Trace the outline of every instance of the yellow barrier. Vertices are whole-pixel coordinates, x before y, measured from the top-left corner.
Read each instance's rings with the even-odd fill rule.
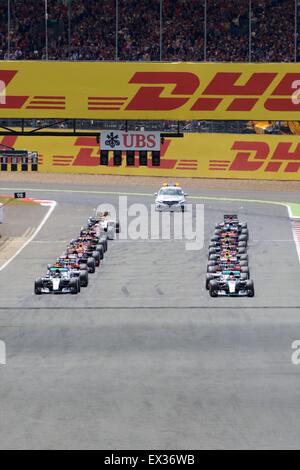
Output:
[[[182,63],[123,63],[12,62],[2,61],[0,73],[1,94],[0,99],[0,118],[70,118],[139,120],[144,119],[191,120],[195,119],[242,120],[298,120],[300,108],[300,73],[298,64]]]
[[[109,167],[99,166],[100,155],[99,148],[95,138],[87,137],[5,137],[0,142],[9,146],[13,146],[17,149],[26,149],[39,152],[40,158],[39,172],[66,173],[135,175],[175,177],[229,178],[248,179],[288,180],[300,180],[300,136],[284,136],[213,134],[186,134],[183,139],[166,139],[162,149],[161,167],[126,167],[125,157],[121,167],[112,167],[112,156]],[[138,165],[138,156],[136,156],[136,165]]]

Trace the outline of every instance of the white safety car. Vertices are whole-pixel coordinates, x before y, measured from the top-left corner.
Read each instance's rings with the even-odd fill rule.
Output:
[[[165,211],[175,212],[176,211],[180,211],[184,212],[186,205],[186,198],[187,194],[183,190],[178,184],[169,183],[165,183],[159,191],[158,193],[155,193],[156,198],[155,203],[155,210],[160,212]]]

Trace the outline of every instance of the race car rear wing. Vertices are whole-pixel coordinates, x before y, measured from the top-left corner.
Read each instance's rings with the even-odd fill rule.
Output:
[[[235,215],[228,214],[230,215],[224,215],[224,222],[225,224],[232,223],[237,223],[239,222],[238,215],[234,214]]]

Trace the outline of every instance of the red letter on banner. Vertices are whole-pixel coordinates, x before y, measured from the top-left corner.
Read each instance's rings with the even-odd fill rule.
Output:
[[[131,84],[176,84],[171,94],[174,95],[189,95],[188,98],[171,97],[167,98],[160,97],[161,93],[164,91],[165,87],[161,86],[145,87],[141,87],[128,105],[126,109],[138,111],[142,110],[155,111],[167,111],[177,109],[184,105],[196,91],[198,89],[200,82],[198,78],[195,74],[187,72],[137,72],[130,81]]]
[[[238,153],[229,170],[234,171],[255,171],[261,168],[264,162],[267,158],[269,154],[270,149],[268,144],[264,142],[251,142],[239,141],[234,143],[232,150],[242,151]],[[258,161],[250,161],[251,152],[255,152],[253,159]]]

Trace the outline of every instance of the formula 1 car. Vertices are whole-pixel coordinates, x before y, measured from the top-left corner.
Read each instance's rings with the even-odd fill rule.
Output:
[[[249,274],[249,266],[247,261],[236,262],[226,261],[221,262],[217,263],[213,261],[209,261],[207,267],[207,273],[213,273],[222,272],[223,270],[232,271],[236,271]]]
[[[229,252],[229,256],[235,256],[239,255],[246,254],[246,247],[241,247],[234,245],[231,245],[227,246],[220,246],[210,247],[209,250],[209,259],[211,255],[219,254],[220,256],[224,255],[225,257]]]
[[[248,261],[248,254],[238,254],[232,255],[234,254],[230,251],[224,251],[221,253],[215,254],[211,254],[209,257],[209,262],[213,262],[217,264],[221,262],[225,262],[238,263],[241,261]]]
[[[75,255],[76,257],[76,263],[80,264],[80,269],[82,270],[86,270],[89,272],[88,273],[92,274],[96,272],[96,262],[94,258],[90,257],[87,253],[83,252],[77,252],[75,248],[74,248],[69,247],[66,251],[62,256],[66,256]]]
[[[88,228],[93,228],[97,236],[99,237],[104,234],[106,234],[109,240],[113,240],[116,238],[116,234],[120,233],[120,222],[116,221],[111,218],[111,214],[107,211],[105,212],[99,212],[101,213],[95,212],[95,216],[88,218]]]
[[[107,251],[108,247],[108,237],[106,233],[104,233],[97,235],[97,231],[96,228],[92,227],[83,227],[82,229],[81,227],[80,237],[78,240],[82,239],[94,246],[96,250],[100,251],[102,250],[97,247],[102,245],[104,254]]]
[[[218,247],[228,248],[233,247],[233,248],[240,247],[247,247],[247,240],[239,241],[238,239],[230,238],[223,238],[213,237],[209,245],[209,248]]]
[[[36,295],[49,294],[59,294],[66,293],[77,294],[81,291],[80,280],[76,277],[72,277],[71,272],[68,268],[49,267],[46,275],[44,278],[36,279],[34,289]]]
[[[107,241],[103,239],[100,240],[98,237],[85,236],[82,236],[72,243],[76,246],[84,247],[87,252],[93,257],[97,260],[98,258],[97,251],[99,254],[100,260],[103,260],[104,256],[104,253],[107,249]]]
[[[89,281],[89,274],[86,265],[79,264],[75,255],[72,255],[68,256],[63,256],[58,259],[56,266],[69,269],[71,274],[71,277],[79,278],[81,288],[82,287],[88,287]]]
[[[214,241],[228,241],[243,242],[247,243],[248,239],[248,234],[244,234],[240,233],[236,230],[216,230],[214,235],[211,240]]]
[[[92,241],[81,237],[76,240],[72,240],[66,251],[62,256],[69,255],[76,255],[78,260],[77,263],[80,264],[87,264],[89,272],[93,273],[95,272],[95,268],[100,266],[101,260],[103,257],[104,250],[102,245],[97,245]]]
[[[206,289],[209,290],[211,280],[219,280],[224,278],[230,275],[231,274],[240,279],[241,280],[247,280],[249,279],[249,275],[247,271],[247,268],[245,268],[245,271],[237,270],[230,270],[225,268],[223,269],[208,272],[206,276]]]
[[[224,221],[215,225],[216,230],[220,229],[221,230],[233,230],[233,229],[237,230],[241,233],[248,234],[248,227],[247,223],[240,223],[237,215],[224,215]]]
[[[209,293],[211,297],[216,297],[220,296],[239,297],[243,296],[248,297],[254,297],[255,293],[253,281],[248,279],[246,280],[241,278],[241,273],[235,272],[226,272],[224,275],[224,273],[217,279],[210,280],[208,284]]]

